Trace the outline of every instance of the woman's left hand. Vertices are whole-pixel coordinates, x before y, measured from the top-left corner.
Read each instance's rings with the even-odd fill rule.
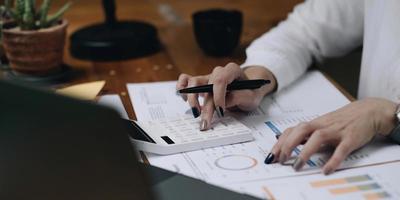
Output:
[[[344,159],[352,152],[366,144],[378,133],[384,135],[388,135],[395,126],[395,119],[394,115],[396,108],[396,103],[387,100],[375,98],[371,98],[353,102],[335,111],[317,118],[309,122],[302,123],[286,130],[284,132],[272,149],[271,153],[275,159],[274,160],[283,163],[289,158],[294,148],[306,140],[306,142],[301,152],[293,164],[293,168],[297,170],[301,169],[307,160],[320,149],[322,145],[331,145],[336,147],[334,152],[323,168],[324,174],[329,174],[336,170]]]

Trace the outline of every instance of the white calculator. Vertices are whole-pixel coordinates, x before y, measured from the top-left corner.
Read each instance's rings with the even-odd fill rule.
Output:
[[[129,129],[129,133],[132,141],[137,149],[140,150],[157,154],[165,155],[196,150],[213,147],[249,141],[254,140],[250,129],[243,124],[232,117],[225,117],[220,119],[214,123],[212,128],[206,131],[199,131],[200,119],[195,119],[191,116],[188,115],[171,119],[165,119],[145,122],[141,122],[126,120],[127,125]]]

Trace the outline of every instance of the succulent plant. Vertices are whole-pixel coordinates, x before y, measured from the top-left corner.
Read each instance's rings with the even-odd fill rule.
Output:
[[[42,0],[40,7],[37,8],[35,0],[4,0],[4,5],[0,5],[0,14],[3,19],[10,19],[16,22],[21,29],[22,30],[36,30],[53,26],[57,24],[64,13],[71,6],[71,2],[66,3],[63,7],[61,7],[58,11],[51,15],[50,16],[48,12],[52,2],[52,0]]]

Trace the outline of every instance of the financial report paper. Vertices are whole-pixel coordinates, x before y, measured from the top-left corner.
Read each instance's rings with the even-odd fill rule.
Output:
[[[277,93],[264,98],[258,109],[252,112],[239,114],[244,117],[252,116],[275,117],[301,115],[312,113],[324,114],[343,106],[349,102],[320,72],[310,72],[290,86]],[[165,82],[143,83],[127,84],[128,90],[138,121],[152,120],[177,116],[184,114],[192,114],[189,105],[177,94],[175,89],[176,81],[167,81]],[[200,103],[202,102],[200,98]]]
[[[275,94],[266,97],[255,111],[246,113],[229,113],[253,130],[255,141],[206,149],[167,156],[161,156],[145,153],[151,165],[152,165],[203,180],[207,182],[238,191],[241,191],[236,187],[227,187],[233,184],[241,184],[242,187],[248,183],[296,175],[317,173],[329,157],[329,152],[322,152],[315,155],[307,162],[305,169],[300,172],[295,172],[291,167],[278,164],[266,165],[262,163],[276,141],[275,135],[281,133],[287,128],[303,121],[308,121],[339,108],[350,103],[321,73],[313,71],[306,74],[294,84]],[[175,94],[175,81],[166,82],[135,84],[128,84],[128,89],[138,121],[152,120],[186,114],[191,115],[191,110],[187,103],[183,101],[181,97]],[[387,144],[386,140],[377,137],[374,142],[355,152],[341,165],[341,169],[386,162],[400,159],[400,146]],[[301,151],[301,147],[297,147],[293,153],[294,156]],[[250,193],[257,197],[257,193]]]
[[[400,181],[400,173],[396,173],[400,168],[400,162],[388,163],[388,164],[350,169],[336,172],[330,176],[326,176],[321,174],[317,174],[284,178],[233,184],[226,185],[232,190],[248,194],[265,199],[291,200],[295,199],[308,200],[318,199],[331,200],[359,200],[400,199],[400,193],[399,189]]]

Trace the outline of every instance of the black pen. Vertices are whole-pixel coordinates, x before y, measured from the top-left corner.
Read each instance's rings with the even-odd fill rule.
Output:
[[[237,90],[252,89],[257,89],[266,84],[268,84],[272,81],[268,80],[260,79],[255,79],[253,80],[236,80],[231,83],[227,85],[227,91]],[[207,84],[209,85],[205,85],[187,88],[182,89],[178,91],[178,92],[182,94],[185,93],[212,93],[213,91],[213,84]]]

